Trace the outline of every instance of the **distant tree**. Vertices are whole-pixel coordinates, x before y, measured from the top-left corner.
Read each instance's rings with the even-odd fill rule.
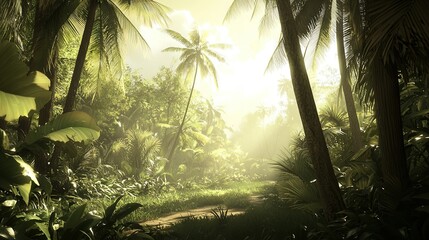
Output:
[[[175,137],[168,156],[169,161],[171,162],[175,151],[178,144],[178,140],[183,129],[193,93],[199,69],[202,77],[209,74],[211,74],[217,87],[218,85],[216,69],[211,59],[212,57],[221,62],[225,62],[224,58],[214,51],[213,49],[224,49],[229,46],[225,44],[215,43],[210,43],[201,38],[200,32],[196,29],[190,32],[188,40],[178,32],[168,29],[166,31],[172,38],[181,43],[185,47],[170,47],[162,50],[166,52],[180,52],[181,56],[180,58],[181,62],[176,69],[179,73],[185,73],[187,75],[194,70],[194,75],[190,93],[182,120]]]

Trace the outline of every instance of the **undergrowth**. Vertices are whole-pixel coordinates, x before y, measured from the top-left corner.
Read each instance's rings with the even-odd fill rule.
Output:
[[[229,208],[248,208],[250,204],[249,196],[262,194],[266,188],[273,184],[270,182],[233,182],[227,184],[222,188],[203,188],[175,191],[164,192],[156,195],[151,194],[142,196],[125,196],[123,199],[121,204],[125,204],[131,202],[141,204],[141,207],[136,211],[127,216],[123,221],[129,221],[142,222],[160,217],[168,213],[186,210],[205,206],[218,205],[223,205]],[[107,198],[90,200],[87,204],[94,209],[101,209],[112,201]]]

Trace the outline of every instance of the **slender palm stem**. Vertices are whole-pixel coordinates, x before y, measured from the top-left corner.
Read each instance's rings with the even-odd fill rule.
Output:
[[[305,65],[300,46],[296,25],[289,0],[276,0],[283,35],[284,39],[283,44],[284,44],[290,68],[293,87],[304,130],[305,136],[314,168],[316,173],[318,189],[322,202],[324,205],[325,213],[328,218],[332,218],[336,212],[346,209],[343,201],[336,177],[335,176],[324,136],[318,115]]]
[[[178,143],[178,140],[182,132],[183,128],[186,118],[190,104],[191,100],[193,94],[197,76],[198,69],[199,65],[198,64],[198,60],[196,60],[195,63],[195,71],[194,75],[193,82],[190,93],[182,120],[177,133],[175,137],[174,141],[169,153],[168,158],[169,162],[170,163],[166,166],[171,167],[171,161]]]
[[[356,152],[363,146],[363,140],[361,135],[360,128],[352,92],[351,87],[349,81],[349,76],[347,68],[344,43],[343,12],[343,7],[341,2],[339,2],[338,11],[339,11],[336,29],[337,52],[342,86],[349,122],[351,133],[353,140],[353,151]]]
[[[63,111],[63,113],[69,112],[73,110],[75,102],[77,92],[79,85],[81,75],[84,66],[85,60],[89,46],[92,31],[95,20],[95,18],[98,2],[97,0],[91,0],[88,12],[88,14],[81,42],[76,60],[75,66],[72,77]]]

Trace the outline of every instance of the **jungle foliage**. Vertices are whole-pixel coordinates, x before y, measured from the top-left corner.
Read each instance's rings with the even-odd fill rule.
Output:
[[[140,73],[123,65],[121,45],[126,35],[146,47],[147,43],[137,30],[139,25],[166,25],[168,8],[154,1],[90,0],[41,1],[0,1],[0,239],[282,239],[429,239],[429,100],[428,96],[429,16],[425,11],[429,6],[426,0],[393,1],[381,0],[366,1],[330,0],[310,1],[234,0],[226,19],[243,10],[263,8],[262,27],[272,21],[280,22],[281,29],[278,46],[270,64],[289,64],[292,79],[279,81],[280,94],[289,101],[280,106],[281,114],[273,115],[274,109],[262,108],[246,117],[239,130],[231,129],[211,100],[194,89],[198,76],[211,75],[217,85],[216,63],[226,61],[216,50],[228,48],[226,44],[211,44],[194,28],[188,39],[172,29],[165,30],[166,34],[181,43],[183,47],[168,47],[165,51],[182,52],[178,69],[161,68],[154,77],[145,80]],[[342,96],[333,96],[326,106],[316,106],[317,91],[329,91],[323,88],[311,89],[301,44],[313,49],[316,60],[334,35],[337,41]],[[138,223],[149,218],[180,209],[181,203],[188,207],[227,203],[247,209],[244,215],[228,216],[229,209],[219,206],[211,211],[212,217],[189,218],[167,229],[149,228]],[[254,189],[219,194],[221,188],[236,184],[243,189],[246,182],[275,181],[263,193]],[[248,200],[253,190],[261,195],[262,203],[252,204]],[[304,131],[296,133],[290,130],[300,128]],[[187,81],[193,73],[192,85]]]

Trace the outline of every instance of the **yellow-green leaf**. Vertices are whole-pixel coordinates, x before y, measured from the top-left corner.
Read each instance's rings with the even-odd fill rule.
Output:
[[[71,140],[79,142],[84,141],[97,140],[100,134],[100,129],[97,125],[95,120],[90,116],[83,112],[76,111],[74,112],[70,112],[59,116],[55,119],[51,121],[47,124],[32,131],[28,134],[25,141],[27,144],[31,144],[41,139],[45,138],[49,139],[53,141],[63,142],[67,142]]]
[[[12,43],[6,42],[0,42],[0,116],[4,116],[6,121],[11,121],[16,120],[21,116],[27,116],[31,110],[38,110],[49,101],[51,94],[49,90],[50,80],[43,74],[39,72],[29,72],[29,68],[20,60],[17,48]]]

